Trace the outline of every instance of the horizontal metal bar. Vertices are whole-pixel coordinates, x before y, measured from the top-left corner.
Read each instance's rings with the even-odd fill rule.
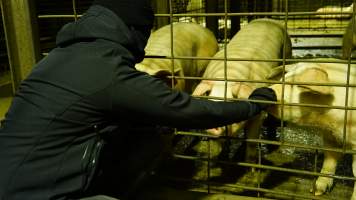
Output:
[[[285,15],[292,16],[302,16],[329,15],[348,15],[352,16],[353,12],[346,12],[243,12],[235,13],[231,12],[203,13],[168,13],[170,12],[164,13],[158,13],[154,15],[157,17],[201,17],[218,16],[223,17],[228,16],[226,17],[239,16],[287,16]],[[55,15],[38,15],[38,18],[75,18],[75,16],[80,17],[83,15],[81,14],[76,15],[74,14],[59,14]]]
[[[301,46],[293,46],[292,49],[297,49],[295,50],[300,49],[306,50],[313,49],[319,49],[317,50],[321,49],[319,50],[328,49],[341,49],[341,45],[329,45],[331,46],[323,45],[324,46],[318,45],[310,45],[306,46],[305,45]]]
[[[76,15],[72,14],[68,15],[69,14],[61,14],[57,15],[38,15],[38,18],[41,19],[56,18],[69,18],[82,17],[82,15]]]
[[[217,12],[215,13],[163,13],[155,14],[155,16],[160,17],[172,17],[170,16],[176,17],[193,16],[197,17],[202,16],[200,17],[211,16],[220,16],[224,17],[225,16],[229,17],[234,16],[283,16],[287,16],[285,15],[292,16],[313,16],[320,15],[318,16],[325,15],[338,15],[336,14],[345,15],[350,15],[350,16],[354,13],[350,12],[240,12],[236,13],[232,12],[225,12],[227,13],[221,12]]]
[[[294,37],[330,37],[341,38],[339,37],[343,36],[343,32],[337,33],[316,33],[308,32],[310,33],[306,32],[308,33],[288,33],[289,36],[293,38]],[[308,30],[311,28],[307,28]]]
[[[328,151],[341,153],[346,154],[356,154],[356,151],[354,150],[345,150],[341,147],[339,148],[325,147],[321,147],[313,145],[299,144],[290,143],[286,142],[281,142],[268,140],[260,139],[247,139],[247,138],[243,141],[254,143],[268,144],[273,145],[287,147],[292,147],[296,148],[313,150]]]
[[[265,103],[278,105],[287,106],[309,107],[318,108],[324,108],[342,110],[356,110],[356,107],[350,106],[337,106],[325,105],[315,104],[297,103],[285,103],[268,101],[260,100],[245,99],[235,98],[226,98],[226,99],[222,97],[204,96],[197,96],[193,95],[193,96],[198,98],[213,99],[219,100],[238,101],[246,101],[260,103]]]
[[[294,85],[300,85],[304,86],[308,85],[317,86],[323,86],[342,87],[356,87],[356,84],[331,83],[327,83],[307,82],[291,82],[287,81],[271,80],[261,80],[241,79],[235,79],[225,78],[227,79],[221,78],[212,78],[196,77],[192,77],[184,76],[186,77],[180,76],[167,76],[167,78],[171,78],[193,80],[200,80],[217,81],[236,82],[258,83],[275,84]]]
[[[267,62],[282,62],[293,63],[298,62],[319,63],[329,63],[350,64],[356,64],[356,60],[340,60],[342,59],[336,60],[331,60],[327,58],[325,59],[320,58],[316,60],[317,59],[312,59],[308,58],[306,59],[300,58],[270,59],[263,59],[243,58],[226,58],[204,57],[183,56],[171,56],[151,55],[146,55],[145,58],[158,59],[183,59],[200,60],[204,60],[231,61],[246,61]],[[42,55],[48,55],[48,52],[43,52]]]
[[[209,187],[209,191],[206,190],[204,191],[211,192],[211,190],[217,191],[221,191],[225,192],[230,190],[226,188],[239,188],[252,191],[267,193],[291,197],[295,197],[303,199],[324,200],[330,200],[329,198],[319,197],[321,196],[307,195],[303,195],[290,192],[286,192],[278,190],[270,189],[263,188],[259,187],[248,186],[236,183],[235,184],[221,183],[216,182],[212,181],[196,180],[183,178],[171,177],[166,177],[166,180],[169,181],[183,182],[193,184],[208,185]],[[197,190],[199,189],[193,189],[195,190],[189,189],[192,191],[203,191],[203,189]]]
[[[190,59],[197,60],[195,59],[203,60],[207,60],[236,61],[249,61],[270,62],[283,62],[283,61],[292,63],[293,62],[298,62],[319,63],[333,63],[348,64],[349,62],[348,60],[342,60],[340,59],[336,60],[332,60],[329,58],[322,59],[322,58],[315,59],[311,58],[301,59],[303,58],[292,58],[266,59],[262,59],[246,58],[242,58],[230,57],[226,58],[206,57],[185,56],[170,56],[150,55],[146,55],[151,58],[164,59]],[[356,60],[350,62],[352,64],[356,64]]]
[[[183,56],[170,56],[150,55],[146,55],[145,58],[158,59],[177,59],[188,60],[186,59],[195,60],[204,60],[231,61],[246,61],[267,62],[281,62],[294,63],[298,62],[319,63],[329,63],[350,64],[356,64],[356,60],[340,60],[342,59],[337,60],[323,59],[321,58],[317,60],[315,59],[292,58],[278,59],[262,59],[242,58],[226,58],[204,57]],[[46,55],[45,56],[49,54],[49,52],[42,52],[42,55]]]
[[[240,138],[232,136],[220,135],[222,136],[211,135],[207,133],[206,134],[202,133],[190,132],[184,131],[186,132],[180,131],[176,131],[177,136],[178,135],[182,135],[193,136],[205,137],[209,139],[218,139],[216,138],[223,139],[228,139],[247,142],[254,143],[264,144],[268,144],[277,146],[290,147],[302,149],[314,150],[327,151],[336,152],[346,154],[356,154],[356,151],[351,149],[352,150],[344,150],[341,146],[340,148],[324,147],[316,146],[314,145],[298,144],[286,142],[274,141],[262,139],[254,139]]]
[[[271,170],[285,172],[296,174],[306,175],[311,176],[320,176],[334,178],[334,179],[347,180],[355,181],[356,177],[352,177],[336,175],[320,173],[318,172],[314,172],[303,170],[293,169],[280,167],[272,166],[268,165],[256,164],[241,162],[234,162],[224,161],[208,158],[194,156],[190,156],[177,154],[173,154],[173,157],[188,160],[195,160],[206,161],[224,164],[231,165],[241,166],[246,167],[262,169],[266,169]]]
[[[0,87],[12,86],[10,85],[12,85],[12,81],[10,80],[5,80],[7,81],[0,82]]]
[[[175,134],[179,135],[194,136],[202,137],[213,138],[220,138],[220,136],[207,134],[208,133],[203,134],[205,133],[190,132],[182,131],[176,131]]]

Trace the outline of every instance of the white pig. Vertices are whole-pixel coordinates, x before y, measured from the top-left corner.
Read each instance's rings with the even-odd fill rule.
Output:
[[[289,37],[283,24],[276,20],[264,18],[254,20],[241,29],[231,40],[227,45],[226,49],[227,53],[227,58],[260,59],[279,59],[283,57],[283,46],[285,46],[286,58],[291,57],[291,42]],[[224,98],[226,89],[226,98],[247,98],[255,88],[267,85],[264,83],[240,82],[227,82],[221,81],[203,80],[197,87],[193,94],[197,96],[206,95],[213,97],[217,97]],[[226,79],[233,79],[260,80],[265,80],[273,68],[278,66],[279,62],[244,61],[227,61],[226,72]],[[251,120],[245,125],[244,122],[234,124],[228,128],[230,136],[235,134],[240,129],[245,126],[248,130],[247,137],[257,139],[262,122],[261,116],[257,116],[255,119]],[[212,60],[208,65],[203,77],[204,79],[225,78],[225,62],[221,60]],[[254,161],[256,157],[256,144],[249,144],[246,151],[246,160],[250,162]],[[212,134],[219,135],[224,133],[226,128],[221,127],[207,130]],[[225,58],[225,52],[222,48],[213,58]]]
[[[192,23],[181,23],[173,23],[173,56],[204,57],[211,57],[218,51],[218,43],[213,33],[208,29],[198,24]],[[174,59],[174,70],[173,67],[172,59],[156,58],[146,58],[140,63],[136,64],[136,69],[161,78],[172,75],[182,77],[186,76],[191,77],[201,77],[209,61],[210,60],[186,59]],[[172,41],[171,34],[171,25],[166,25],[152,33],[145,48],[146,56],[150,55],[168,57],[172,57],[171,46]],[[182,90],[188,92],[192,92],[194,85],[194,81],[178,78],[173,80],[175,89]],[[168,79],[168,84],[171,85],[171,79]]]
[[[350,70],[349,83],[355,87],[337,86],[299,85],[286,84],[284,88],[284,94],[282,98],[282,90],[283,86],[279,84],[272,85],[271,88],[276,92],[278,102],[284,101],[285,104],[293,103],[316,104],[326,106],[335,106],[344,107],[347,93],[348,91],[347,107],[354,107],[345,114],[345,109],[338,109],[315,107],[308,107],[285,105],[282,107],[280,104],[269,107],[268,112],[273,115],[284,120],[302,125],[315,126],[322,130],[325,145],[334,147],[338,145],[341,146],[343,140],[345,139],[347,149],[356,150],[356,91],[355,85],[356,83],[356,66],[351,66]],[[303,62],[286,66],[285,82],[302,82],[335,84],[340,84],[347,85],[348,65],[337,63],[312,63]],[[335,172],[338,159],[342,156],[340,152],[324,151],[324,161],[322,166],[321,173],[333,175]],[[316,182],[314,194],[321,195],[333,186],[333,178],[320,176]],[[356,155],[353,155],[353,162],[352,164],[353,174],[356,175]],[[352,200],[356,200],[355,185]],[[346,125],[346,139],[344,137],[344,125]]]
[[[325,6],[320,8],[315,11],[318,13],[329,13],[327,14],[317,15],[315,15],[321,18],[346,18],[351,16],[352,14],[347,13],[347,14],[342,12],[352,12],[353,10],[353,4],[350,4],[352,5],[346,7],[334,6]]]

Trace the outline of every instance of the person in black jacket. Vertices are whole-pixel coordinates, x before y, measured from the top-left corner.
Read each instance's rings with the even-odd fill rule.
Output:
[[[110,127],[116,126],[118,135],[125,130],[142,125],[157,125],[178,128],[189,128],[202,129],[222,126],[251,118],[266,108],[267,104],[243,101],[235,102],[219,102],[195,98],[186,93],[172,90],[162,81],[134,69],[134,65],[144,58],[144,50],[154,19],[149,0],[96,0],[81,19],[65,25],[58,33],[56,42],[57,46],[49,55],[36,64],[28,77],[22,82],[4,119],[1,124],[0,135],[0,200],[30,200],[99,199],[114,199],[107,196],[97,196],[88,190],[98,175],[98,163],[104,143],[124,146],[126,142],[113,141],[102,136],[105,132],[111,132]],[[258,88],[251,94],[250,99],[277,101],[274,92],[267,88]],[[115,156],[121,152],[110,152]],[[124,139],[115,135],[116,140]]]

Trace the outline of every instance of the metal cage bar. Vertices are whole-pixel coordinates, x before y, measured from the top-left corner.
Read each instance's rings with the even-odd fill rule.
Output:
[[[13,91],[17,88],[19,84],[28,74],[31,70],[33,65],[38,61],[40,57],[38,45],[37,28],[36,30],[37,22],[36,18],[33,13],[34,9],[33,1],[25,0],[13,0],[9,1],[3,0],[1,2],[2,11],[4,22],[4,26],[5,34],[7,45],[7,50],[12,77]]]
[[[321,13],[311,10],[303,10],[293,9],[293,6],[296,1],[290,0],[286,1],[274,0],[270,8],[272,12],[257,10],[257,6],[258,0],[246,6],[253,10],[243,10],[241,4],[239,9],[232,9],[228,7],[230,1],[224,0],[222,4],[217,0],[205,0],[205,13],[176,13],[174,7],[174,0],[164,1],[155,0],[154,3],[156,22],[157,28],[176,21],[181,17],[206,17],[206,27],[213,30],[217,37],[219,26],[217,18],[223,18],[224,23],[222,40],[222,44],[225,49],[229,39],[227,21],[230,18],[238,19],[240,25],[244,18],[259,17],[267,16],[279,19],[284,22],[285,27],[289,29],[293,26],[289,23],[296,19],[319,20],[330,15],[354,15],[355,11],[344,11],[336,12],[326,11]],[[263,139],[244,139],[231,137],[226,135],[219,137],[207,135],[205,133],[190,131],[183,131],[175,130],[176,135],[190,136],[199,138],[203,137],[212,140],[218,139],[237,140],[259,144],[268,144],[280,147],[291,147],[312,150],[316,150],[315,156],[314,171],[295,169],[262,164],[261,159],[261,152],[259,152],[259,160],[257,164],[241,162],[228,162],[212,159],[209,153],[206,158],[175,154],[175,158],[190,160],[204,160],[208,162],[208,181],[204,183],[207,187],[207,194],[217,190],[224,191],[221,187],[236,187],[248,190],[257,191],[259,196],[265,193],[270,193],[290,197],[313,199],[328,199],[330,198],[316,197],[310,195],[292,194],[287,192],[264,188],[260,183],[255,187],[236,184],[225,184],[213,182],[210,177],[211,173],[210,164],[216,162],[227,165],[240,166],[248,168],[265,169],[295,174],[305,176],[324,176],[342,180],[355,181],[355,177],[317,173],[318,151],[331,151],[346,154],[355,154],[355,151],[346,149],[345,144],[340,148],[323,147],[304,144],[295,144],[283,141],[274,141]],[[173,55],[173,26],[171,26],[171,39],[172,51],[170,57],[159,57],[159,59],[171,59],[173,64],[175,59],[193,59],[220,60],[225,62],[225,69],[227,61],[245,61],[268,62],[282,62],[282,67],[291,62],[326,62],[337,63],[352,64],[356,64],[351,58],[346,61],[313,60],[306,58],[285,58],[285,46],[282,59],[270,59],[266,60],[245,58],[241,59],[227,57],[219,59],[208,57],[182,57]],[[326,86],[345,87],[346,93],[348,93],[348,88],[356,87],[356,85],[349,84],[349,74],[345,83],[346,84],[305,82],[288,82],[283,79],[282,81],[274,81],[270,80],[264,81],[232,79],[228,79],[225,71],[225,77],[220,79],[208,79],[213,80],[224,81],[226,85],[229,82],[255,82],[271,84],[296,85],[311,85]],[[39,20],[44,19],[50,20],[59,18],[66,19],[77,19],[83,15],[77,11],[78,1],[72,0],[72,7],[73,13],[57,14],[48,14],[42,13],[37,16]],[[356,110],[356,107],[347,106],[348,102],[343,106],[330,106],[311,104],[301,104],[280,102],[284,106],[296,106],[325,108],[345,110],[345,119],[346,121],[347,111]],[[306,33],[292,32],[289,36],[294,37],[304,36],[311,37],[325,36],[329,37],[342,35],[342,33],[318,33],[310,32]],[[200,77],[182,77],[173,75],[168,78],[177,79],[189,79],[204,80]],[[331,48],[320,45],[321,46],[309,46],[293,47],[293,49],[320,48]],[[224,98],[214,98],[221,100],[229,101],[245,99],[232,99],[226,98],[226,87]],[[342,19],[336,26],[340,26],[340,28],[345,28],[346,24]],[[344,142],[345,140],[346,126],[344,123]],[[214,148],[209,144],[208,151]],[[223,11],[218,10],[223,6]],[[329,23],[325,19],[324,24]],[[312,29],[309,23],[308,28]],[[339,48],[339,45],[332,48]],[[47,51],[42,53],[46,55]]]

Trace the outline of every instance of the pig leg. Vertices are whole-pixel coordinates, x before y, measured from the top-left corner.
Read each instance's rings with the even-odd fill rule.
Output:
[[[258,139],[260,134],[261,126],[262,128],[263,118],[264,118],[263,114],[260,114],[249,120],[246,124],[245,128],[248,140],[249,139]],[[245,157],[245,161],[251,163],[256,163],[257,161],[257,143],[251,142],[247,142],[246,149]],[[254,171],[254,169],[251,170]]]
[[[342,155],[342,154],[338,152],[328,151],[324,151],[324,158],[322,166],[321,173],[330,175],[334,175],[336,170],[338,160],[339,160]],[[315,184],[314,192],[313,189],[311,191],[312,193],[313,191],[315,195],[321,195],[331,189],[333,184],[333,178],[329,177],[319,176],[316,181]],[[334,136],[336,132],[335,130],[330,130],[324,129],[322,135],[325,147],[335,147],[336,145],[336,139]]]
[[[265,171],[263,172],[258,172],[255,168],[251,168],[251,170],[247,171],[237,182],[237,183],[246,185],[251,186],[256,186],[260,183],[264,182],[264,181],[268,174],[269,173]],[[261,114],[257,116],[256,116],[247,122],[245,128],[248,140],[249,139],[258,139],[260,134],[261,128],[263,122],[264,116],[265,115]],[[257,143],[252,142],[248,142],[246,146],[245,161],[245,162],[252,163],[256,163],[258,162],[257,147]]]
[[[337,162],[341,155],[340,153],[336,152],[325,151],[324,155],[324,159],[321,171],[321,173],[326,174],[334,175],[336,170]],[[333,178],[320,176],[317,180],[315,184],[315,189],[314,194],[317,195],[321,195],[331,189],[331,188],[333,184]],[[313,190],[314,189],[310,190],[313,191]]]

